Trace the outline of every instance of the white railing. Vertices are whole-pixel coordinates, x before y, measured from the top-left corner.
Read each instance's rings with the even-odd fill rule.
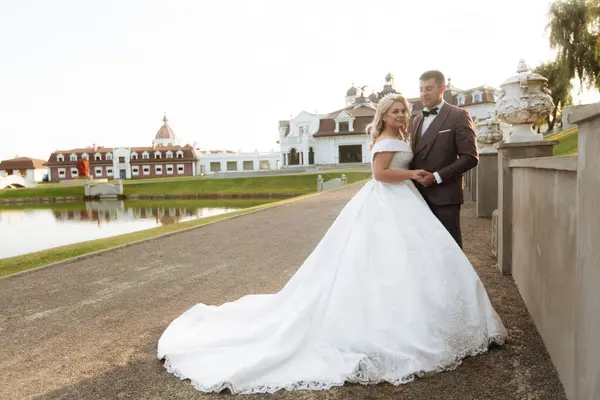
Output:
[[[0,177],[0,190],[3,189],[17,187],[33,187],[37,185],[26,180],[22,177],[18,175],[9,175],[4,177]]]

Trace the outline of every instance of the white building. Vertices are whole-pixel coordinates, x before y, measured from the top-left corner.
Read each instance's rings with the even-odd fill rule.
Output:
[[[478,121],[484,120],[495,114],[495,107],[497,99],[497,92],[498,90],[488,85],[484,85],[474,88],[465,90],[454,87],[449,78],[443,100],[450,104],[463,108],[469,112],[476,125]],[[423,106],[419,98],[411,98],[407,99],[411,105],[411,110],[412,114],[421,112]]]
[[[12,159],[0,161],[0,177],[3,177],[11,175],[17,175],[22,177],[28,184],[34,184],[43,180],[44,176],[48,173],[48,169],[45,165],[46,161],[43,160],[25,157],[20,157]]]
[[[346,107],[327,114],[313,114],[306,112],[302,112],[290,121],[279,121],[279,139],[281,156],[281,165],[285,168],[314,165],[364,164],[370,162],[369,138],[365,131],[366,125],[370,123],[374,117],[376,104],[384,95],[391,93],[397,93],[394,87],[393,75],[387,74],[382,92],[365,97],[364,88],[351,87],[347,92],[345,98]]]
[[[345,98],[346,107],[327,114],[314,114],[303,111],[292,119],[279,122],[280,161],[283,168],[292,168],[296,166],[353,164],[354,163],[370,163],[369,138],[365,132],[366,125],[373,120],[376,105],[383,96],[392,93],[400,93],[395,90],[393,74],[387,74],[383,88],[379,93],[372,92],[368,97],[364,92],[364,87],[360,88],[353,86],[347,91]],[[449,103],[465,109],[469,112],[475,124],[494,115],[497,97],[495,88],[485,85],[466,90],[459,89],[453,86],[449,79],[443,99]],[[407,98],[412,115],[419,113],[424,108],[419,98]],[[503,131],[509,128],[502,122],[501,127]]]
[[[242,172],[261,172],[280,169],[280,153],[272,150],[269,152],[235,152],[227,150],[196,150],[196,156],[198,159],[198,166],[196,169],[199,175],[206,175]]]

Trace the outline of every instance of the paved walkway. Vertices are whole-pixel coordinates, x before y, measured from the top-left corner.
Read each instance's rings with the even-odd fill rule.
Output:
[[[475,219],[472,207],[465,207],[463,221],[466,250],[488,289],[493,302],[510,331],[511,341],[505,346],[478,357],[467,359],[457,370],[440,374],[398,387],[387,384],[372,386],[349,385],[324,392],[280,392],[270,396],[233,396],[229,394],[209,395],[198,392],[186,381],[181,381],[166,372],[155,356],[156,343],[163,330],[178,315],[197,302],[216,304],[237,299],[244,294],[274,292],[280,289],[314,247],[343,206],[360,186],[352,185],[346,188],[157,240],[147,242],[86,259],[0,280],[0,399],[257,399],[261,398],[296,399],[565,399],[563,391],[551,362],[511,279],[498,274],[489,255],[490,221]]]

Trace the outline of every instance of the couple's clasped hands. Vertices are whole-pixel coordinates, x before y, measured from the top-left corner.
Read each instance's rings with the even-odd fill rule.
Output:
[[[431,186],[435,181],[435,176],[431,172],[423,170],[412,170],[413,176],[410,178],[418,182],[425,187]]]

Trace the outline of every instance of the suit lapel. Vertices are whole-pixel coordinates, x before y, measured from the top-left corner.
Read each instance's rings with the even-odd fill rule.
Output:
[[[423,150],[432,144],[435,138],[439,132],[445,120],[450,113],[451,109],[447,103],[441,108],[440,112],[432,122],[422,136],[418,140],[416,145],[415,154]],[[417,134],[421,134],[418,131]]]
[[[423,118],[423,116],[424,115],[420,114],[415,117],[411,126],[412,126],[410,141],[411,141],[411,145],[413,153],[417,152],[416,151],[416,147],[419,136],[421,129]]]

